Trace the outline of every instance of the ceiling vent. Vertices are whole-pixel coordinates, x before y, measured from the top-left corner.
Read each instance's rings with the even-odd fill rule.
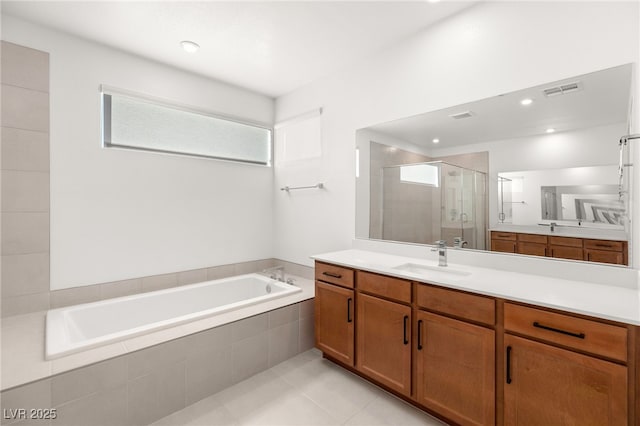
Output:
[[[474,115],[473,112],[469,111],[466,111],[458,113],[448,116],[454,119],[463,119],[472,117]]]
[[[569,83],[544,89],[543,92],[546,97],[558,96],[559,95],[566,94],[582,90],[582,83],[578,81],[579,82],[573,82]]]

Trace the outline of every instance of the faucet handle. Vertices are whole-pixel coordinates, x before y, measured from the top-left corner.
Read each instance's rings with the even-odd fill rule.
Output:
[[[435,244],[437,244],[438,248],[445,248],[446,246],[446,240],[443,239],[435,241]]]

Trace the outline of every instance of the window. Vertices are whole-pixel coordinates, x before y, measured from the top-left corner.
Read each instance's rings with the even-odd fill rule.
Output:
[[[266,126],[244,122],[191,109],[146,97],[102,87],[102,134],[104,147],[114,147],[193,156],[265,165],[271,165],[271,152],[272,130]]]

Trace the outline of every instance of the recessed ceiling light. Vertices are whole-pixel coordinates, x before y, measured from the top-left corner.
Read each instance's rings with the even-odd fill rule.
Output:
[[[526,98],[522,100],[521,99],[520,104],[525,106],[529,105],[533,103],[533,100],[530,98]]]
[[[435,138],[431,141],[435,144],[436,144],[440,142],[441,141],[437,138]]]
[[[192,41],[185,40],[180,42],[181,46],[182,46],[183,50],[189,53],[194,53],[199,50],[200,46],[196,43]]]
[[[555,131],[555,129],[553,128],[547,128],[546,131],[546,133],[554,133]]]
[[[428,0],[429,3],[436,3],[440,2],[440,0]]]

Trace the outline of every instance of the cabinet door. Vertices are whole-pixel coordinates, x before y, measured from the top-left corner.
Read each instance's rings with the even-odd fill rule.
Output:
[[[585,249],[585,260],[593,262],[607,263],[616,264],[624,264],[624,257],[622,252],[611,251],[601,250]]]
[[[430,313],[418,311],[416,316],[417,320],[417,352],[416,364],[417,398],[419,403],[462,425],[495,425],[495,332],[489,329]]]
[[[358,293],[357,306],[357,368],[363,373],[375,380],[407,396],[411,395],[411,311],[410,307],[364,294]]]
[[[547,256],[547,245],[538,243],[526,242],[518,242],[517,249],[519,254],[531,255],[540,256]]]
[[[316,281],[315,306],[315,339],[316,347],[328,355],[350,366],[354,366],[354,291],[343,288],[337,286]]]
[[[627,425],[627,368],[623,366],[548,345],[505,334],[506,366],[504,392],[505,401],[504,416],[505,425],[547,426],[551,425],[610,426]]]
[[[512,241],[493,239],[491,242],[491,250],[494,251],[512,253],[516,253],[516,242]]]
[[[551,257],[558,258],[578,260],[583,260],[584,258],[583,251],[582,247],[575,247],[563,246],[551,245],[550,250]]]

